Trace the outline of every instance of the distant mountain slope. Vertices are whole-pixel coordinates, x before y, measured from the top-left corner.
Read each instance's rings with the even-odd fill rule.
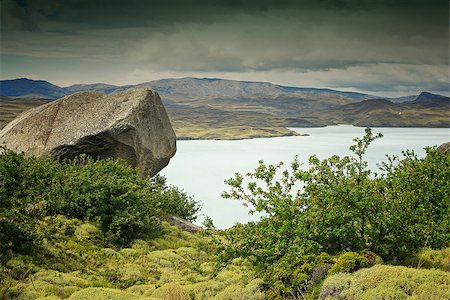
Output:
[[[144,86],[153,88],[161,94],[174,99],[184,100],[191,99],[261,99],[296,98],[304,98],[314,100],[318,100],[329,97],[338,98],[346,100],[359,101],[372,98],[372,96],[360,93],[344,92],[326,89],[291,87],[278,85],[266,82],[256,82],[203,78],[183,78],[179,79],[165,79],[147,82],[137,86]]]
[[[449,103],[450,98],[440,95],[433,94],[428,92],[423,92],[413,100],[408,102],[403,103],[409,105],[419,105],[423,107],[441,107],[445,108],[446,107],[448,108],[450,101]]]
[[[330,124],[351,124],[357,126],[382,127],[450,127],[450,113],[449,104],[450,98],[444,96],[427,98],[425,105],[418,95],[419,102],[414,101],[407,103],[393,103],[384,99],[372,99],[354,103],[347,104],[327,111],[317,111],[309,115],[309,117]]]
[[[449,98],[423,91],[420,95],[381,99],[367,94],[343,92],[327,89],[318,89],[281,86],[265,82],[254,82],[201,78],[183,78],[179,79],[165,79],[147,82],[136,85],[153,88],[160,94],[177,135],[181,138],[190,139],[223,139],[289,135],[293,134],[286,127],[314,127],[338,124],[351,124],[359,126],[424,127],[450,127],[450,115]],[[117,86],[100,83],[94,84],[80,84],[62,88],[43,81],[37,81],[26,79],[0,81],[0,95],[7,94],[13,98],[0,98],[0,127],[4,125],[20,112],[41,103],[36,98],[54,99],[80,91],[96,91],[104,93],[111,93],[129,88],[134,86]],[[22,99],[18,103],[16,97],[27,97],[35,99]]]
[[[417,95],[410,95],[406,96],[403,96],[395,98],[389,98],[389,102],[390,101],[394,103],[400,103],[409,102],[415,100],[417,97]]]
[[[389,110],[397,107],[398,105],[388,100],[384,99],[371,99],[363,101],[356,103],[352,103],[345,105],[341,106],[338,110],[343,113],[348,112],[353,114],[356,113],[364,113],[362,114],[369,113],[375,110]]]
[[[19,78],[21,79],[7,80],[0,80],[0,96],[3,96],[19,98],[35,98],[52,99],[56,99],[64,96],[69,93],[65,89],[42,80],[32,80],[25,78]]]
[[[91,84],[78,84],[62,88],[45,81],[22,78],[23,79],[5,80],[0,81],[0,96],[21,97],[38,96],[43,98],[54,99],[76,92],[83,91],[96,91],[106,93],[111,93],[115,91],[129,88],[135,86],[142,86],[154,88],[159,93],[169,99],[179,101],[185,100],[228,99],[269,99],[292,98],[302,98],[312,100],[321,100],[327,98],[348,101],[360,101],[374,97],[366,94],[351,92],[345,92],[328,89],[307,88],[283,86],[265,82],[253,82],[219,79],[197,78],[163,79],[134,85],[118,86],[101,83]]]
[[[69,86],[64,88],[65,91],[69,93],[73,93],[83,91],[95,91],[108,94],[113,92],[120,88],[121,87],[113,85],[100,83],[96,83],[94,84],[78,84]]]

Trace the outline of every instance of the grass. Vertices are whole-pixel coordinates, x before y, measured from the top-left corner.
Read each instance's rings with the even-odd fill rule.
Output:
[[[149,299],[153,299],[149,297],[141,297],[128,292],[107,288],[87,288],[80,291],[74,293],[68,298],[71,300],[90,300],[94,299],[101,300],[132,300]]]
[[[298,136],[298,133],[289,129],[282,127],[258,127],[242,126],[220,127],[213,128],[209,127],[202,127],[198,125],[184,126],[176,127],[175,125],[174,129],[179,140],[187,139],[217,140],[236,140],[254,138],[272,137],[289,136]]]
[[[410,257],[407,263],[410,267],[425,268],[432,269],[430,268],[439,269],[445,271],[450,272],[450,247],[443,249],[439,250],[435,250],[427,248],[423,249],[418,253]]]
[[[439,270],[433,270],[417,269],[400,266],[376,265],[374,267],[363,269],[351,274],[344,273],[331,276],[326,279],[322,288],[319,299],[346,299],[350,300],[355,299],[427,299],[450,299],[450,273]]]
[[[217,258],[212,250],[211,241],[215,236],[210,233],[190,233],[164,223],[165,236],[151,240],[136,240],[127,248],[107,248],[94,238],[98,233],[98,229],[91,223],[59,216],[52,220],[44,220],[39,225],[55,235],[55,240],[43,241],[43,248],[31,256],[23,255],[15,255],[0,267],[0,299],[166,299],[266,299],[262,290],[263,280],[257,276],[247,258],[236,258],[224,267],[217,264]],[[439,268],[443,270],[410,268],[399,266],[378,265],[351,273],[341,273],[329,276],[308,290],[305,299],[415,299],[448,299],[450,288],[450,272],[447,273],[450,248],[440,250],[424,249],[412,259],[412,264],[418,267]],[[353,268],[340,268],[344,272],[352,272]],[[345,261],[352,262],[353,256]]]
[[[247,264],[238,261],[224,268],[217,268],[215,255],[205,247],[209,242],[210,237],[205,234],[192,234],[164,223],[165,237],[152,240],[136,240],[128,247],[115,249],[102,247],[100,243],[91,237],[97,233],[95,226],[89,223],[58,216],[55,221],[39,224],[52,232],[52,224],[60,230],[57,239],[44,241],[42,249],[30,256],[16,255],[6,262],[0,269],[0,299],[138,299],[191,299],[195,294],[195,299],[237,299],[228,297],[232,291],[242,295],[241,299],[259,299],[262,294],[259,290],[261,282]]]

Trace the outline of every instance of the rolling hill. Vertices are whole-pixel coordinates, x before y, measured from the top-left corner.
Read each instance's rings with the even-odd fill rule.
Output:
[[[326,111],[317,111],[310,116],[330,123],[341,124],[351,124],[356,126],[371,127],[450,127],[450,113],[449,98],[440,96],[426,102],[422,102],[419,95],[416,100],[410,102],[398,103],[394,103],[385,99],[373,99],[360,102],[347,104],[340,107]]]
[[[394,98],[379,98],[366,94],[314,88],[288,87],[265,82],[254,82],[201,78],[164,79],[134,85],[118,86],[106,84],[79,84],[66,87],[59,87],[47,81],[21,79],[0,81],[0,108],[0,126],[3,126],[20,112],[27,109],[54,99],[80,91],[96,91],[104,93],[112,93],[135,86],[154,88],[160,94],[179,139],[234,139],[291,135],[295,134],[286,127],[314,127],[338,124],[351,124],[359,126],[415,127],[450,127],[449,97],[423,92],[419,95]]]
[[[25,78],[19,78],[21,79],[5,80],[0,80],[0,96],[12,97],[17,98],[31,98],[52,99],[56,99],[64,96],[68,94],[68,91],[58,86],[52,84],[46,81],[40,80],[33,80]]]

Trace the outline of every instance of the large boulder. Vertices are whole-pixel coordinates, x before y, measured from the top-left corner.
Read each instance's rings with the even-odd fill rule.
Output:
[[[441,154],[445,154],[450,155],[450,142],[445,143],[441,144],[438,148],[438,150]]]
[[[72,158],[77,155],[84,153],[96,158],[121,158],[136,168],[141,176],[153,176],[167,165],[170,159],[176,153],[176,137],[164,107],[159,96],[156,92],[146,88],[134,88],[111,95],[107,95],[95,92],[80,92],[32,109],[25,112],[20,115],[0,131],[0,143],[4,142],[9,149],[24,153],[29,156],[51,155],[56,158]]]

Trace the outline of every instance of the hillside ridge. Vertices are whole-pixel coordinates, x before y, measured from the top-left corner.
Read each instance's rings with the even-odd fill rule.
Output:
[[[296,135],[289,127],[319,127],[340,124],[351,124],[356,126],[409,127],[450,127],[450,119],[449,98],[441,95],[436,95],[429,92],[423,92],[415,96],[406,96],[397,98],[377,97],[366,94],[323,89],[284,86],[265,82],[239,81],[214,78],[187,78],[165,79],[146,82],[136,85],[115,86],[103,83],[73,85],[63,88],[53,85],[48,82],[23,79],[0,81],[0,126],[3,126],[24,110],[59,97],[81,91],[94,91],[108,94],[120,92],[132,87],[144,87],[156,90],[160,95],[179,139],[237,139]]]

